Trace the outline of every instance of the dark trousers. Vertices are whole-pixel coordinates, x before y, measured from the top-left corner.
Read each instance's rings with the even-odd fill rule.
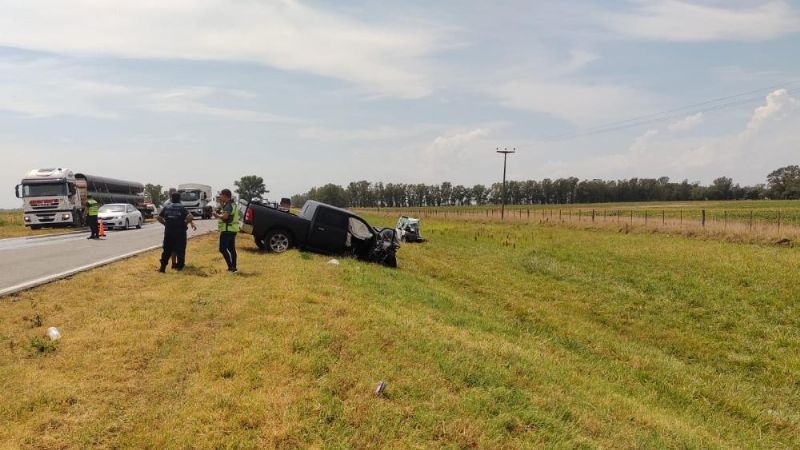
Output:
[[[91,238],[98,238],[99,236],[98,220],[98,216],[87,216],[87,225],[89,226],[91,234],[90,235]]]
[[[221,232],[220,235],[219,246],[219,250],[226,262],[229,270],[233,270],[237,269],[237,255],[235,246],[236,232]]]
[[[173,253],[175,254],[176,260],[173,265],[173,268],[178,269],[182,269],[185,264],[185,256],[187,240],[187,235],[185,232],[181,233],[177,232],[165,232],[163,242],[161,259],[160,261],[162,270],[166,267]]]

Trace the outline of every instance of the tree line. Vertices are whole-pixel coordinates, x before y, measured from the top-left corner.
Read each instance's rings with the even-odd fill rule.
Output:
[[[512,180],[506,183],[506,203],[519,205],[665,201],[767,199],[800,199],[800,166],[790,165],[776,170],[767,175],[766,183],[752,186],[742,186],[726,176],[716,178],[709,186],[687,181],[673,182],[668,177],[652,178],[636,178],[617,180],[581,180],[575,177],[524,181]],[[500,204],[502,197],[502,182],[494,183],[488,186],[480,184],[472,186],[455,185],[449,182],[438,184],[418,184],[371,182],[363,180],[350,183],[346,186],[331,184],[311,188],[308,192],[292,196],[293,205],[300,206],[307,200],[314,200],[342,207],[412,207],[477,205]]]

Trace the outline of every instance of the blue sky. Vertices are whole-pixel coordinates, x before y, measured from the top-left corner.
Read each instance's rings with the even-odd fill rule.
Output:
[[[263,176],[274,197],[301,192],[317,184],[365,179],[372,181],[490,183],[500,178],[501,164],[494,147],[517,147],[518,153],[509,160],[509,177],[519,179],[571,176],[586,178],[668,177],[706,182],[724,174],[742,183],[761,183],[771,169],[800,162],[800,57],[800,3],[784,1],[698,1],[660,0],[535,2],[522,0],[409,2],[158,0],[131,2],[98,1],[0,0],[0,151],[5,156],[1,171],[0,207],[18,207],[12,188],[29,168],[61,166],[88,173],[173,186],[183,182],[206,182],[221,190],[246,173]],[[663,119],[604,133],[585,133],[608,124],[751,91],[723,109],[719,101],[657,117]]]

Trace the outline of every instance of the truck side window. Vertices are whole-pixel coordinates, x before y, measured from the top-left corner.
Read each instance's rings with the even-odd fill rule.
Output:
[[[318,208],[316,222],[318,225],[327,226],[342,230],[347,230],[347,216],[333,210],[326,208]]]

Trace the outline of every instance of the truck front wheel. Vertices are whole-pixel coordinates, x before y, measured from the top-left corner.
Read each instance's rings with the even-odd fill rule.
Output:
[[[288,250],[292,245],[292,239],[288,232],[281,230],[273,230],[268,232],[264,243],[268,250],[275,253],[282,253]]]

